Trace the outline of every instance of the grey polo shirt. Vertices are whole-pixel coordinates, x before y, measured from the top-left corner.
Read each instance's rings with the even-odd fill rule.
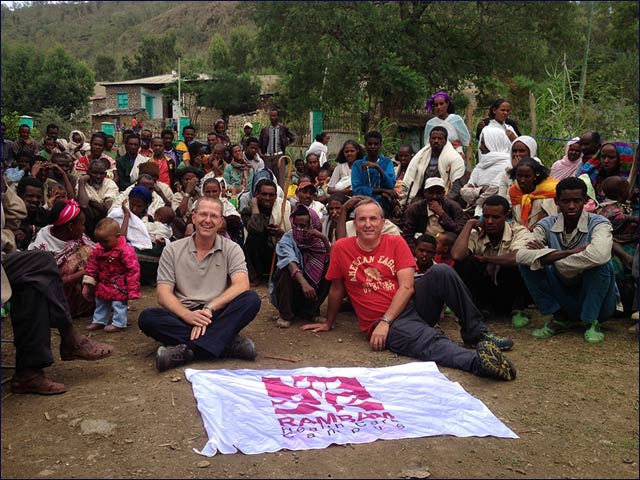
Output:
[[[158,269],[157,283],[167,284],[174,287],[174,293],[179,300],[186,308],[191,309],[215,299],[231,284],[230,277],[234,274],[247,271],[244,253],[238,244],[217,234],[214,246],[200,262],[197,258],[194,235],[175,241],[165,247],[161,256]]]

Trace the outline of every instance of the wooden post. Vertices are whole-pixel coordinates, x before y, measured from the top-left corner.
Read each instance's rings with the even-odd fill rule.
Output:
[[[531,128],[531,136],[535,136],[537,131],[536,107],[535,102],[535,98],[532,91],[529,91],[529,104],[530,108]]]
[[[473,125],[474,121],[473,112],[473,106],[471,100],[467,105],[465,114],[466,118],[466,122],[467,128],[470,134],[471,138],[466,150],[466,167],[468,171],[472,170],[474,166],[473,155],[473,143],[474,133]]]

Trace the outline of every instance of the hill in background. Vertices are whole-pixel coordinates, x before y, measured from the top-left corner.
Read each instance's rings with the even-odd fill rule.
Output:
[[[137,50],[143,36],[175,34],[177,39],[176,46],[185,56],[194,56],[194,52],[205,52],[214,34],[219,33],[224,39],[232,28],[243,25],[252,26],[247,10],[247,5],[240,2],[165,2],[100,1],[96,2],[67,2],[63,3],[33,2],[31,6],[10,10],[3,4],[1,39],[3,46],[18,43],[31,43],[39,48],[60,44],[75,57],[93,67],[96,56],[105,55],[114,58],[120,65],[123,56],[132,56]]]

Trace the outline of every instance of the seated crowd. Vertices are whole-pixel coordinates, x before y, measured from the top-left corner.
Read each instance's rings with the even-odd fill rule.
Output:
[[[516,328],[528,327],[530,306],[548,316],[543,327],[532,330],[534,338],[547,338],[582,325],[587,343],[603,342],[602,324],[618,311],[637,316],[638,208],[633,149],[625,142],[602,142],[597,132],[589,131],[568,142],[565,156],[548,169],[537,155],[536,139],[520,133],[509,118],[510,102],[499,98],[477,130],[478,163],[467,172],[464,154],[472,138],[446,92],[437,92],[426,105],[435,115],[425,126],[425,147],[414,153],[411,145],[401,145],[393,159],[382,155],[383,138],[376,130],[366,133],[363,144],[348,139],[332,162],[328,155],[329,135],[321,132],[304,156],[288,165],[281,158],[295,137],[279,120],[275,109],[259,136],[253,136],[251,123],[245,124],[241,143],[231,144],[224,120],[217,120],[205,143],[197,141],[195,127],[186,125],[178,142],[169,128],[155,138],[150,130],[124,131],[122,143],[116,150],[113,137],[97,132],[88,137],[74,129],[68,141],[58,138],[58,127],[50,124],[41,146],[31,139],[29,126],[22,124],[17,142],[4,141],[2,188],[3,306],[8,299],[4,289],[5,271],[11,288],[11,315],[17,352],[16,373],[11,385],[13,392],[51,394],[65,392],[65,386],[47,379],[42,370],[52,363],[48,328],[57,327],[63,337],[64,359],[100,359],[112,353],[111,346],[81,336],[72,325],[72,317],[93,315],[86,329],[114,333],[126,330],[130,299],[140,298],[140,285],[157,286],[159,307],[141,311],[138,324],[142,331],[162,344],[156,354],[156,367],[161,371],[201,358],[232,357],[253,360],[257,355],[255,343],[239,333],[257,316],[261,301],[253,289],[268,282],[270,303],[279,311],[274,325],[285,329],[301,318],[300,329],[318,332],[331,330],[340,311],[352,309],[373,350],[389,349],[396,353],[501,380],[514,380],[517,370],[502,352],[512,348],[513,342],[490,331],[484,320],[507,316]],[[437,329],[443,313],[456,315],[464,347]],[[34,294],[48,289],[61,294],[42,293],[45,303],[34,302]],[[319,313],[327,299],[327,318]],[[28,336],[37,330],[38,346]]]

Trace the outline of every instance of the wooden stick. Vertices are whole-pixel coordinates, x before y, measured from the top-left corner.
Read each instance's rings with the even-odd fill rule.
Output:
[[[299,360],[291,358],[279,356],[275,356],[265,355],[264,358],[268,359],[281,360],[290,362],[295,363],[297,363]]]
[[[278,169],[280,169],[281,161],[285,160],[289,160],[286,171],[284,184],[283,199],[281,209],[281,217],[280,221],[284,226],[284,217],[286,209],[286,203],[288,202],[287,193],[289,187],[293,165],[293,162],[291,158],[283,155],[278,160]],[[269,276],[269,280],[270,282],[275,269],[276,259],[276,250],[274,244],[274,249]]]

